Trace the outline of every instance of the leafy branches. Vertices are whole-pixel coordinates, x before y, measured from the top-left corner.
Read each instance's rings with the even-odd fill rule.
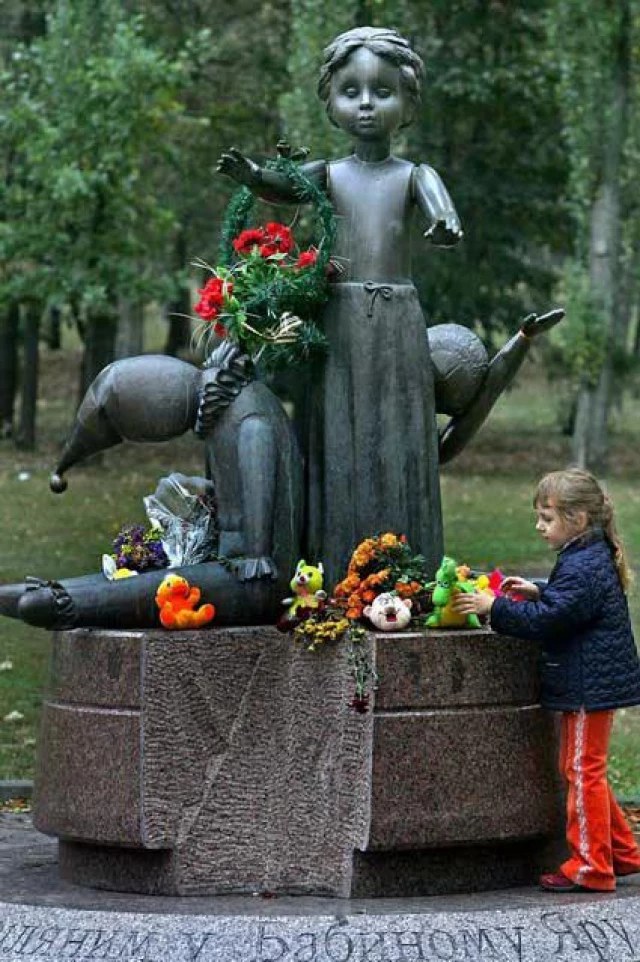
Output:
[[[170,209],[142,184],[152,158],[161,160],[168,129],[179,114],[180,67],[146,44],[141,18],[125,18],[117,0],[104,0],[97,20],[95,5],[60,3],[48,22],[48,35],[30,48],[19,48],[5,76],[1,94],[0,151],[7,167],[4,188],[7,218],[3,218],[4,292],[15,299],[36,294],[39,300],[65,306],[72,300],[81,312],[113,309],[114,298],[126,291],[128,296],[149,295],[162,280],[161,260],[174,223]]]

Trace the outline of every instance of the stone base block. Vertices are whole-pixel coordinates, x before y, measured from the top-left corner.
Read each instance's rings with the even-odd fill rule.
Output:
[[[537,838],[520,841],[484,843],[452,847],[387,852],[371,851],[354,853],[354,869],[351,898],[417,897],[476,892],[531,885],[543,871],[556,868],[567,856],[564,839]]]
[[[261,892],[347,896],[419,895],[468,891],[529,882],[539,869],[554,867],[561,855],[553,847],[564,825],[555,762],[554,722],[537,704],[535,649],[485,630],[368,635],[364,645],[381,678],[370,712],[362,716],[352,711],[353,682],[344,646],[330,646],[312,654],[269,626],[181,632],[70,631],[55,636],[49,697],[45,703],[34,819],[39,830],[59,837],[61,872],[69,881],[108,889],[153,894],[192,895]]]

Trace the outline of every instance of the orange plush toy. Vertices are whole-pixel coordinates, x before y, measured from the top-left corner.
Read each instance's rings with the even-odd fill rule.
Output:
[[[200,601],[201,593],[199,587],[191,587],[186,579],[176,575],[167,575],[158,588],[155,599],[160,612],[160,621],[163,627],[180,629],[201,627],[211,621],[215,614],[215,607],[211,604],[205,604],[196,610],[195,606]]]

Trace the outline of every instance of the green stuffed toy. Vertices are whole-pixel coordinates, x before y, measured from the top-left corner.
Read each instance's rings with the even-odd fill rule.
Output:
[[[456,627],[464,627],[481,628],[480,622],[476,613],[467,615],[454,611],[450,605],[456,592],[473,592],[475,588],[473,582],[459,579],[455,559],[444,556],[436,575],[436,580],[433,584],[432,602],[435,610],[427,619],[426,626],[433,628]]]

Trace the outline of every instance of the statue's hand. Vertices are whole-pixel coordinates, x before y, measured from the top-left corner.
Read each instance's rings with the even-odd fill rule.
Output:
[[[249,158],[244,156],[239,149],[235,147],[231,147],[228,152],[222,154],[218,161],[217,166],[218,172],[225,174],[233,179],[237,182],[250,188],[255,186],[260,183],[260,167]]]
[[[523,322],[521,327],[521,331],[527,338],[532,338],[544,333],[552,328],[562,320],[565,315],[565,311],[561,308],[557,308],[541,316],[534,313],[528,316]]]
[[[437,220],[428,230],[424,232],[424,237],[435,246],[441,246],[448,247],[453,246],[461,241],[463,237],[463,233],[456,215],[451,213],[445,218]]]
[[[234,573],[240,581],[244,581],[255,580],[264,578],[275,579],[277,576],[277,567],[270,557],[262,556],[260,557],[231,559],[231,565]]]

